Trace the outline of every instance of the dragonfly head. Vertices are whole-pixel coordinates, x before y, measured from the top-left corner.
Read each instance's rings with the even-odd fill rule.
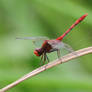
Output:
[[[34,54],[37,56],[41,56],[41,52],[40,48],[38,48],[34,50]]]

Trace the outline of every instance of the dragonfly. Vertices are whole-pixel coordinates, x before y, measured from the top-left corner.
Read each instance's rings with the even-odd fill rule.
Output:
[[[17,39],[23,39],[28,40],[26,39],[32,40],[35,45],[39,47],[38,49],[37,47],[34,51],[34,54],[39,57],[41,56],[41,61],[43,61],[43,65],[47,59],[48,63],[49,61],[49,57],[48,59],[47,53],[51,53],[52,52],[57,51],[57,55],[59,59],[60,57],[60,49],[63,48],[64,48],[70,52],[71,52],[74,50],[71,48],[72,47],[67,44],[63,42],[62,41],[67,34],[78,24],[85,19],[85,18],[88,14],[87,13],[85,14],[75,21],[75,23],[71,25],[69,29],[62,35],[59,37],[55,39],[49,40],[48,37],[17,37]],[[41,47],[40,48],[38,44],[39,42]]]

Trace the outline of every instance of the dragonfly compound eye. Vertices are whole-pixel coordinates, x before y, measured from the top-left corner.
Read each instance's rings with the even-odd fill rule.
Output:
[[[38,51],[36,50],[35,49],[34,53],[36,56],[40,56]]]

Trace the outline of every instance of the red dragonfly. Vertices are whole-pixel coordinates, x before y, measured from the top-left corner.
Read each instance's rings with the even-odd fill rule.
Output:
[[[84,20],[84,18],[89,14],[85,14],[82,16],[77,20],[76,20],[74,24],[72,24],[72,25],[64,34],[57,38],[53,40],[48,40],[48,38],[46,37],[36,37],[38,38],[34,37],[30,37],[18,38],[16,39],[29,39],[33,40],[33,42],[36,46],[38,42],[39,44],[39,41],[43,41],[43,43],[42,43],[40,48],[36,48],[34,51],[34,54],[37,56],[41,56],[41,62],[43,59],[43,65],[47,59],[48,63],[49,61],[49,60],[47,56],[47,52],[48,53],[52,52],[57,51],[58,59],[60,56],[60,49],[63,48],[67,49],[69,52],[73,51],[71,47],[68,45],[62,42],[63,38],[78,24],[82,21]]]

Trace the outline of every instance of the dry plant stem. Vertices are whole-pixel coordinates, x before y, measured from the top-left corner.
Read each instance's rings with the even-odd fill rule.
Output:
[[[87,47],[89,48],[85,48],[74,52],[66,55],[62,57],[61,58],[49,63],[38,68],[27,74],[16,81],[8,85],[0,90],[0,92],[4,92],[10,89],[11,88],[12,88],[17,85],[23,81],[36,75],[40,73],[41,72],[45,71],[45,70],[55,66],[59,64],[61,64],[75,58],[82,56],[87,54],[92,53],[92,47]]]

